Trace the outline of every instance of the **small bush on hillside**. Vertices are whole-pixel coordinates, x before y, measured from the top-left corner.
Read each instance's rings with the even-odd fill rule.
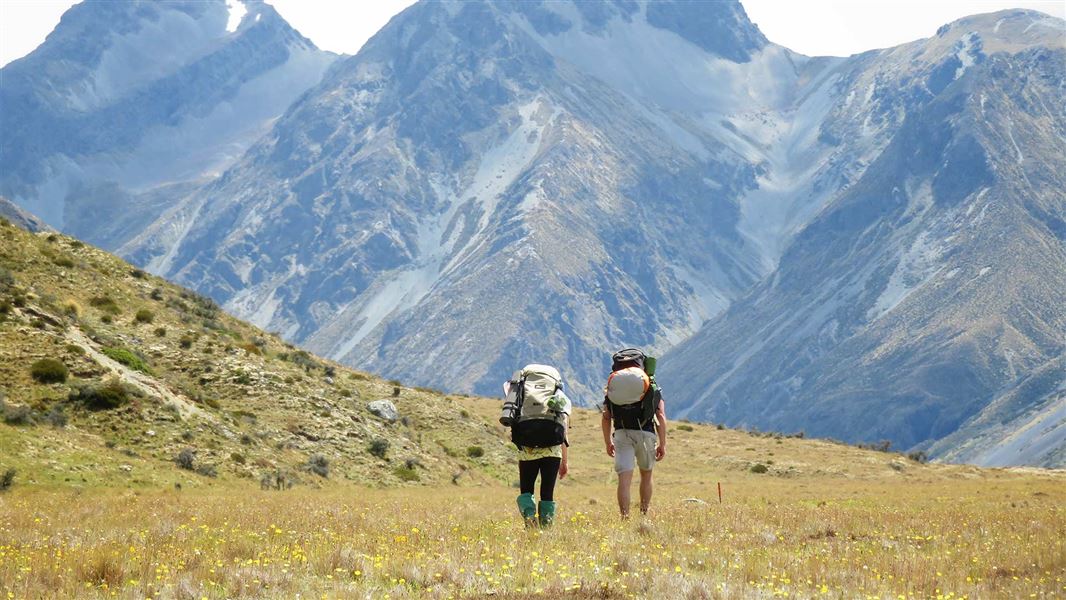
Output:
[[[324,478],[328,478],[329,474],[329,468],[330,464],[327,458],[320,454],[314,454],[308,459],[307,467],[309,471]]]
[[[87,352],[81,346],[74,344],[68,344],[64,347],[66,351],[72,354],[79,355],[83,355]]]
[[[183,349],[190,349],[192,346],[195,340],[193,336],[187,334],[182,336],[179,340],[179,346]]]
[[[33,379],[43,384],[58,383],[62,383],[67,380],[69,373],[67,367],[59,360],[48,358],[43,358],[31,364],[30,373]]]
[[[167,333],[167,329],[164,327],[158,327],[152,332],[158,337],[166,337]]]
[[[7,468],[0,477],[0,492],[4,492],[8,490],[13,486],[15,477],[18,472],[13,468]]]
[[[381,459],[385,458],[389,448],[390,444],[388,440],[383,438],[374,439],[369,445],[368,450],[370,454]]]
[[[907,458],[913,461],[920,463],[924,463],[928,462],[928,456],[925,451],[916,451],[907,454]]]
[[[117,303],[109,296],[106,295],[102,296],[97,296],[90,299],[90,305],[107,314],[116,315],[120,313],[121,311]]]
[[[261,355],[262,352],[259,346],[251,342],[243,343],[238,346],[246,352],[251,355]]]
[[[392,396],[395,397],[399,397],[401,393],[401,388],[399,387],[394,387],[392,392]]]
[[[145,361],[145,360],[130,350],[122,347],[104,347],[101,350],[106,356],[132,369],[149,375],[153,373],[152,370]]]
[[[235,463],[241,465],[246,464],[246,459],[244,455],[240,453],[234,452],[230,455],[231,460]]]
[[[0,400],[0,416],[5,424],[12,426],[31,426],[35,424],[33,410],[26,406],[15,406],[9,405]]]
[[[162,289],[158,288],[154,288],[150,294],[150,298],[156,301],[163,301],[164,297]]]
[[[117,379],[111,379],[106,382],[81,386],[70,394],[70,400],[81,403],[91,410],[108,410],[118,408],[129,403],[133,397],[139,395]]]
[[[682,423],[682,424],[677,425],[677,429],[681,431],[685,431],[689,432],[694,431],[694,428],[690,425]]]
[[[758,463],[750,467],[750,472],[760,474],[768,472],[768,468],[765,464]]]
[[[483,448],[479,446],[471,446],[467,448],[466,453],[468,457],[473,458],[478,458],[483,457],[485,453]]]
[[[178,468],[191,471],[195,469],[195,451],[190,448],[185,448],[176,455],[174,460]]]
[[[215,465],[208,465],[207,464],[198,466],[195,470],[196,473],[202,476],[212,478],[216,478],[218,475],[217,469]]]
[[[152,311],[148,309],[142,308],[137,311],[135,315],[135,322],[140,323],[151,323],[154,319],[155,315]]]
[[[63,312],[68,316],[76,318],[81,316],[82,312],[81,306],[74,300],[69,300],[64,303],[63,308]]]
[[[0,315],[7,315],[13,312],[13,306],[11,301],[5,298],[5,299],[0,300]]]
[[[138,268],[132,270],[130,274],[133,277],[137,279],[145,279],[148,274],[143,270]]]
[[[59,404],[54,404],[44,416],[46,422],[53,427],[58,429],[65,428],[69,422],[69,418],[67,415],[63,406]]]
[[[867,449],[882,452],[889,452],[891,447],[891,440],[882,440],[875,443],[860,443],[856,446],[861,449]]]

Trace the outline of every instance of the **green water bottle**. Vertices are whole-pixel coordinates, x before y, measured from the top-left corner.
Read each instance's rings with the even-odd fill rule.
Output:
[[[644,369],[649,377],[653,377],[655,374],[655,372],[657,361],[656,357],[646,356],[644,362]]]

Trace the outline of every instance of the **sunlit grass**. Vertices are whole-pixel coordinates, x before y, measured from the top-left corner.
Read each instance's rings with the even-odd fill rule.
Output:
[[[1064,494],[1058,481],[1017,478],[996,481],[944,481],[901,488],[890,484],[840,482],[820,494],[799,491],[780,481],[746,481],[730,486],[731,498],[719,505],[715,498],[689,499],[703,489],[661,489],[651,519],[617,520],[609,486],[564,486],[559,490],[560,518],[553,530],[524,530],[514,510],[514,491],[504,488],[370,491],[363,489],[269,493],[240,490],[209,492],[89,492],[81,494],[27,490],[0,498],[0,597],[118,597],[122,598],[339,597],[443,598],[480,595],[619,598],[839,597],[913,598],[1052,597],[1066,593]]]

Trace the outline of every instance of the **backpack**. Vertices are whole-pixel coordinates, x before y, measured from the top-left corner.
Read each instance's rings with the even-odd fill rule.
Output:
[[[508,386],[501,423],[512,428],[512,442],[521,447],[543,448],[567,443],[566,434],[566,413],[561,412],[562,402],[557,396],[562,387],[561,376],[555,368],[543,365],[531,364],[513,374]]]
[[[654,378],[655,359],[647,356],[639,349],[629,348],[616,352],[612,357],[612,372],[609,377],[605,389],[605,399],[615,420],[616,428],[629,429],[643,429],[649,422],[653,422],[655,411],[661,398],[661,391]]]

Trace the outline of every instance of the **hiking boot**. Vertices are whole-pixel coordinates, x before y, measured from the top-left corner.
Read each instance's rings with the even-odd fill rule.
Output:
[[[536,524],[536,506],[534,500],[533,494],[529,493],[521,494],[517,497],[517,504],[520,512],[527,526],[534,525]]]
[[[552,501],[540,501],[538,505],[539,517],[539,522],[542,527],[550,527],[552,524],[555,516],[556,508],[556,502]]]

